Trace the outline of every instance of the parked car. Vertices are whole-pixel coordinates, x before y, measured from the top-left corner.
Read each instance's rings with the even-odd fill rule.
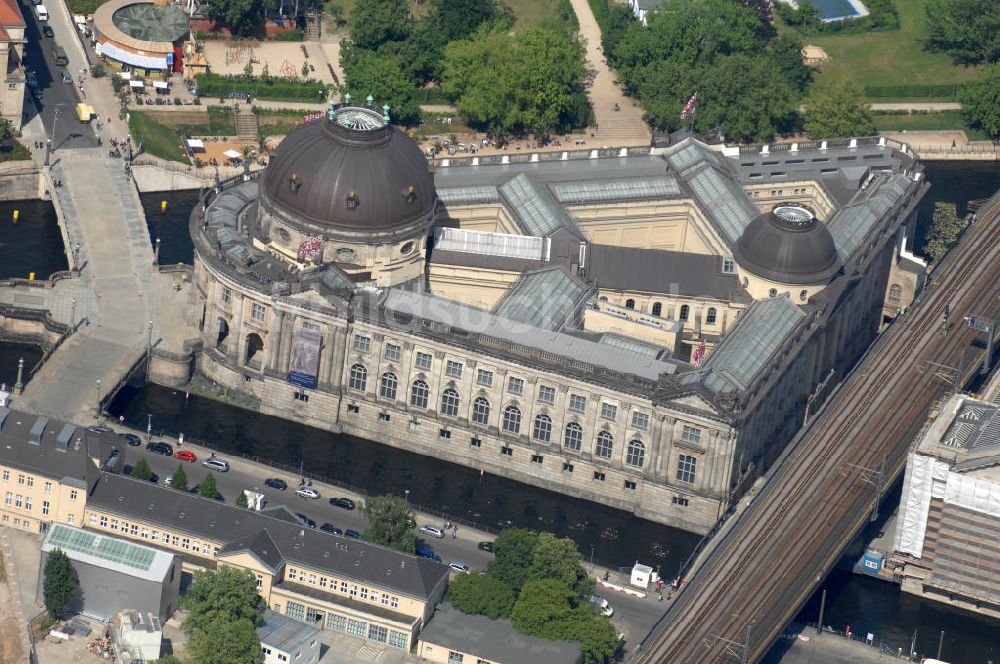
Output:
[[[155,473],[151,473],[151,474],[148,481],[149,481],[154,484],[159,482],[159,476]]]
[[[329,523],[323,523],[319,529],[324,532],[335,535],[343,535],[343,531],[339,528]]]
[[[65,70],[61,70],[61,77],[63,82],[67,84],[72,84],[73,80],[71,76]]]
[[[45,38],[54,38],[54,32],[50,25],[44,25],[42,28],[42,32]]]
[[[471,569],[470,566],[464,563],[456,561],[452,561],[449,565],[449,568],[453,571],[457,573],[470,573]]]
[[[310,528],[314,529],[318,526],[315,521],[307,516],[301,513],[295,513],[295,516],[305,525]]]
[[[357,531],[352,529],[347,529],[344,533],[345,536],[351,538],[360,538],[361,534]]]
[[[180,460],[190,462],[194,462],[198,459],[195,454],[189,450],[178,450],[174,456]]]
[[[442,562],[441,559],[431,547],[425,542],[418,540],[415,549],[415,553],[417,556],[430,559],[436,562]]]
[[[124,432],[117,435],[127,442],[131,446],[141,446],[141,438],[137,435],[130,433]]]
[[[267,478],[264,482],[265,486],[280,490],[286,490],[288,486],[286,481],[276,478]]]
[[[605,616],[610,618],[613,614],[613,608],[606,599],[592,594],[588,599],[589,604],[594,608],[600,611]]]
[[[96,425],[88,428],[89,432],[102,434],[105,433],[114,433],[110,427],[102,425]]]
[[[355,505],[354,501],[348,498],[344,497],[338,498],[330,498],[329,503],[333,506],[338,507],[349,510],[355,510]]]
[[[228,472],[229,468],[229,463],[222,459],[213,456],[203,461],[202,466],[211,470],[215,470],[219,472]]]
[[[146,447],[147,451],[166,456],[172,456],[174,451],[170,444],[160,441],[147,443]]]
[[[319,492],[315,489],[311,487],[305,486],[301,486],[296,489],[296,495],[303,498],[314,499],[318,499],[321,497]]]
[[[490,541],[482,541],[478,543],[477,548],[483,551],[492,553],[494,550],[494,542]]]
[[[444,534],[443,530],[435,526],[429,525],[421,525],[418,530],[422,533],[436,538],[444,538]]]

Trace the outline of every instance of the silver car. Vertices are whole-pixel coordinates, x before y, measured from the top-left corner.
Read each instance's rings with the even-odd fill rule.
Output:
[[[303,498],[314,499],[320,499],[320,493],[315,489],[311,487],[305,486],[301,486],[296,489],[296,495]]]

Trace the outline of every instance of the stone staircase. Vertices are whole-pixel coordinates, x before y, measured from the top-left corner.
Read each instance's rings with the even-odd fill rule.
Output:
[[[248,108],[239,107],[235,114],[235,121],[238,139],[243,142],[247,142],[256,145],[258,138],[258,130],[259,128],[257,115],[253,111]]]
[[[315,40],[319,39],[321,32],[322,14],[315,11],[306,12],[305,21],[305,35],[307,40]]]

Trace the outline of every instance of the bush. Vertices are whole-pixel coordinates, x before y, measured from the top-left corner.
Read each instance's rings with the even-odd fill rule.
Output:
[[[107,72],[103,64],[101,63],[96,63],[91,67],[90,71],[91,75],[95,78],[100,78],[105,76]]]
[[[182,105],[182,102],[180,97],[174,97],[173,102],[173,104],[178,106]]]
[[[256,99],[280,101],[299,101],[303,100],[313,102],[325,100],[327,89],[325,84],[313,80],[301,81],[295,79],[271,77],[265,82],[258,78],[250,77],[249,79],[244,75],[221,75],[208,73],[196,75],[196,84],[199,95],[226,98],[232,93],[248,94]]]
[[[909,84],[874,86],[864,86],[864,95],[869,98],[899,98],[903,99],[924,98],[936,98],[954,100],[957,92],[957,84]]]
[[[295,29],[275,34],[272,40],[279,41],[303,41],[305,36],[304,32],[301,28],[295,28]]]
[[[201,104],[200,97],[198,97],[196,96],[193,100],[193,105],[198,106],[202,105]]]

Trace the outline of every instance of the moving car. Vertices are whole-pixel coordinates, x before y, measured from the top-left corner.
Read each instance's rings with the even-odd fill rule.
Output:
[[[477,548],[483,551],[492,553],[494,550],[494,542],[490,541],[482,541],[478,543]]]
[[[588,599],[589,604],[594,608],[600,611],[605,617],[611,617],[614,613],[613,608],[606,599],[592,594]]]
[[[301,486],[296,489],[296,495],[303,498],[314,499],[318,499],[321,497],[319,492],[311,487],[305,486]]]
[[[222,459],[213,456],[203,461],[202,466],[211,470],[215,470],[219,472],[227,472],[229,469],[229,463]]]
[[[449,568],[453,571],[457,573],[470,573],[471,569],[469,565],[458,561],[453,561],[449,564]]]
[[[147,443],[146,447],[147,451],[166,456],[173,456],[173,449],[170,444],[160,441]]]
[[[422,533],[436,538],[444,538],[444,534],[443,530],[435,526],[429,525],[421,525],[418,530]]]
[[[114,433],[110,427],[102,425],[96,425],[88,428],[87,430],[92,433]]]
[[[357,531],[352,529],[347,529],[344,533],[345,536],[351,538],[360,538],[361,534]]]
[[[141,438],[134,434],[124,432],[117,435],[127,442],[131,446],[137,446],[141,445]]]
[[[355,505],[354,501],[348,498],[344,497],[334,499],[332,497],[329,501],[330,504],[334,506],[349,510],[355,510]]]
[[[339,528],[329,523],[323,523],[319,529],[324,532],[335,535],[343,535],[343,531]]]
[[[315,521],[307,516],[301,513],[295,513],[295,516],[305,525],[310,528],[314,529],[318,526]]]
[[[286,490],[288,486],[286,482],[278,478],[267,478],[264,482],[265,486],[280,490]]]
[[[192,462],[196,462],[197,458],[195,454],[189,450],[180,450],[175,453],[175,457],[183,461]]]
[[[50,25],[44,25],[42,28],[42,33],[44,37],[49,38],[54,38],[54,32]]]

